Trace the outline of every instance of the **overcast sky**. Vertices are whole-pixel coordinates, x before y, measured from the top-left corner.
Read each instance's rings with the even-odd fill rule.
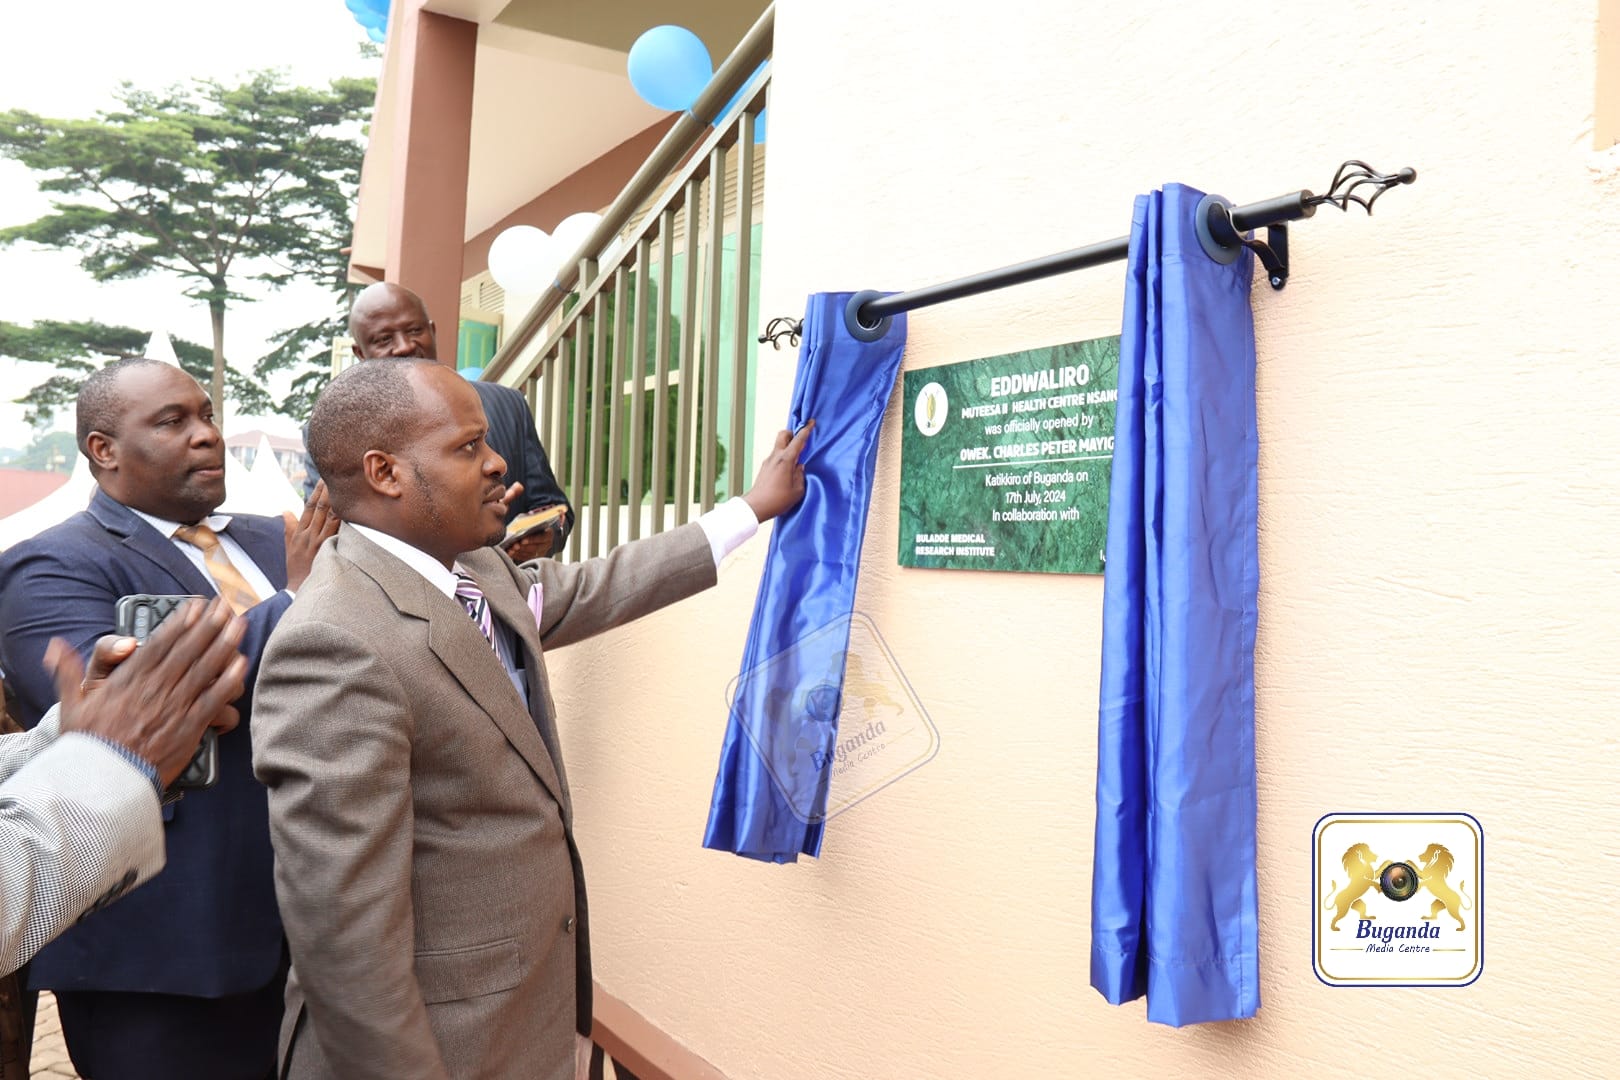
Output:
[[[23,108],[51,117],[87,117],[114,104],[112,94],[124,80],[143,86],[164,86],[193,77],[231,78],[262,68],[278,68],[303,85],[323,85],[338,75],[378,75],[381,61],[361,59],[359,48],[366,35],[340,0],[277,0],[271,3],[242,3],[223,0],[80,0],[64,7],[21,0],[0,0],[0,44],[7,58],[0,66],[0,109]],[[78,268],[76,255],[15,245],[0,252],[0,321],[29,323],[37,319],[90,319],[171,333],[206,345],[211,340],[206,307],[186,300],[176,279],[159,276],[100,285]],[[269,334],[329,311],[331,297],[319,288],[303,285],[268,294],[259,303],[234,305],[227,313],[227,354],[250,362],[266,351]],[[0,361],[0,447],[25,445],[30,437],[14,400],[50,373],[47,367]],[[0,159],[0,226],[27,222],[50,210],[49,200],[35,189],[36,176],[15,162]],[[253,425],[296,435],[297,425],[283,417]],[[72,416],[59,416],[54,427],[69,430]],[[227,421],[236,430],[251,417]]]

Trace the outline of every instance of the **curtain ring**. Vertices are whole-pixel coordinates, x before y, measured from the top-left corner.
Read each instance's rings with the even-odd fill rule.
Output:
[[[885,336],[894,321],[892,316],[882,318],[872,325],[868,325],[862,321],[859,315],[860,308],[870,301],[882,298],[886,294],[876,290],[864,290],[851,296],[844,309],[844,321],[846,329],[855,340],[867,343],[879,341]]]
[[[1224,214],[1228,233],[1235,235],[1235,230],[1231,225],[1229,212],[1232,202],[1217,195],[1206,195],[1197,206],[1194,221],[1196,235],[1203,250],[1214,261],[1223,265],[1229,265],[1236,261],[1242,252],[1241,237],[1237,245],[1227,245],[1216,238],[1210,227],[1210,217],[1216,213]]]

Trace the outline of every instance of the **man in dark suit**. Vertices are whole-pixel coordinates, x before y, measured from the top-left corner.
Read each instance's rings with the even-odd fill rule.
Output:
[[[591,976],[586,893],[544,654],[615,627],[713,585],[723,555],[804,496],[804,473],[797,461],[810,432],[781,433],[752,490],[678,529],[618,547],[608,557],[567,564],[543,558],[518,566],[490,542],[503,533],[503,461],[486,442],[487,425],[476,394],[446,366],[409,362],[357,365],[336,378],[316,404],[309,436],[345,525],[317,560],[306,587],[271,639],[255,700],[254,768],[270,790],[277,889],[294,959],[283,1036],[289,1080],[574,1080],[577,1034],[591,1032]]]
[[[564,510],[549,534],[541,532],[506,549],[518,563],[561,550],[573,525],[574,514],[553,473],[545,450],[538,438],[534,416],[523,393],[495,382],[473,381],[489,425],[488,444],[507,462],[503,481],[509,493],[506,516],[508,522],[521,513],[558,505]],[[418,294],[399,285],[387,282],[370,285],[357,296],[350,311],[349,328],[356,359],[437,359],[435,324]],[[320,475],[313,454],[305,449],[306,492],[312,489]]]
[[[276,518],[211,515],[224,498],[224,447],[206,392],[185,372],[154,360],[115,362],[90,377],[77,400],[78,444],[100,486],[87,510],[0,555],[0,663],[16,691],[19,721],[32,728],[56,698],[42,659],[50,639],[60,636],[87,657],[100,636],[114,631],[117,600],[127,594],[220,594],[246,621],[241,650],[249,660],[239,728],[218,739],[219,782],[163,809],[168,866],[143,889],[70,931],[34,957],[29,986],[56,991],[65,1038],[75,1066],[87,1080],[193,1077],[215,1080],[259,1080],[272,1075],[286,961],[273,887],[266,796],[252,775],[249,703],[261,652],[324,539],[336,531],[320,486],[295,528]]]

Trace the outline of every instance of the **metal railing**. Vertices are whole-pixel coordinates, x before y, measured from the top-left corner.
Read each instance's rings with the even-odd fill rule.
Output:
[[[572,257],[551,289],[535,303],[487,366],[483,378],[523,388],[537,417],[540,437],[578,516],[565,556],[572,560],[604,554],[618,544],[685,523],[723,497],[743,492],[748,452],[749,367],[754,353],[752,275],[755,251],[756,125],[769,88],[773,6],[762,13],[688,113],[684,112]],[[740,94],[722,125],[706,122]]]

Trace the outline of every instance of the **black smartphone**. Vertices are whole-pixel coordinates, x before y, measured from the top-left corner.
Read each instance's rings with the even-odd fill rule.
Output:
[[[121,597],[116,606],[115,633],[144,642],[162,622],[189,600],[207,598],[191,595],[162,595],[138,594]],[[185,769],[172,785],[172,789],[197,790],[212,787],[218,780],[217,732],[209,727],[204,732],[197,750]]]

